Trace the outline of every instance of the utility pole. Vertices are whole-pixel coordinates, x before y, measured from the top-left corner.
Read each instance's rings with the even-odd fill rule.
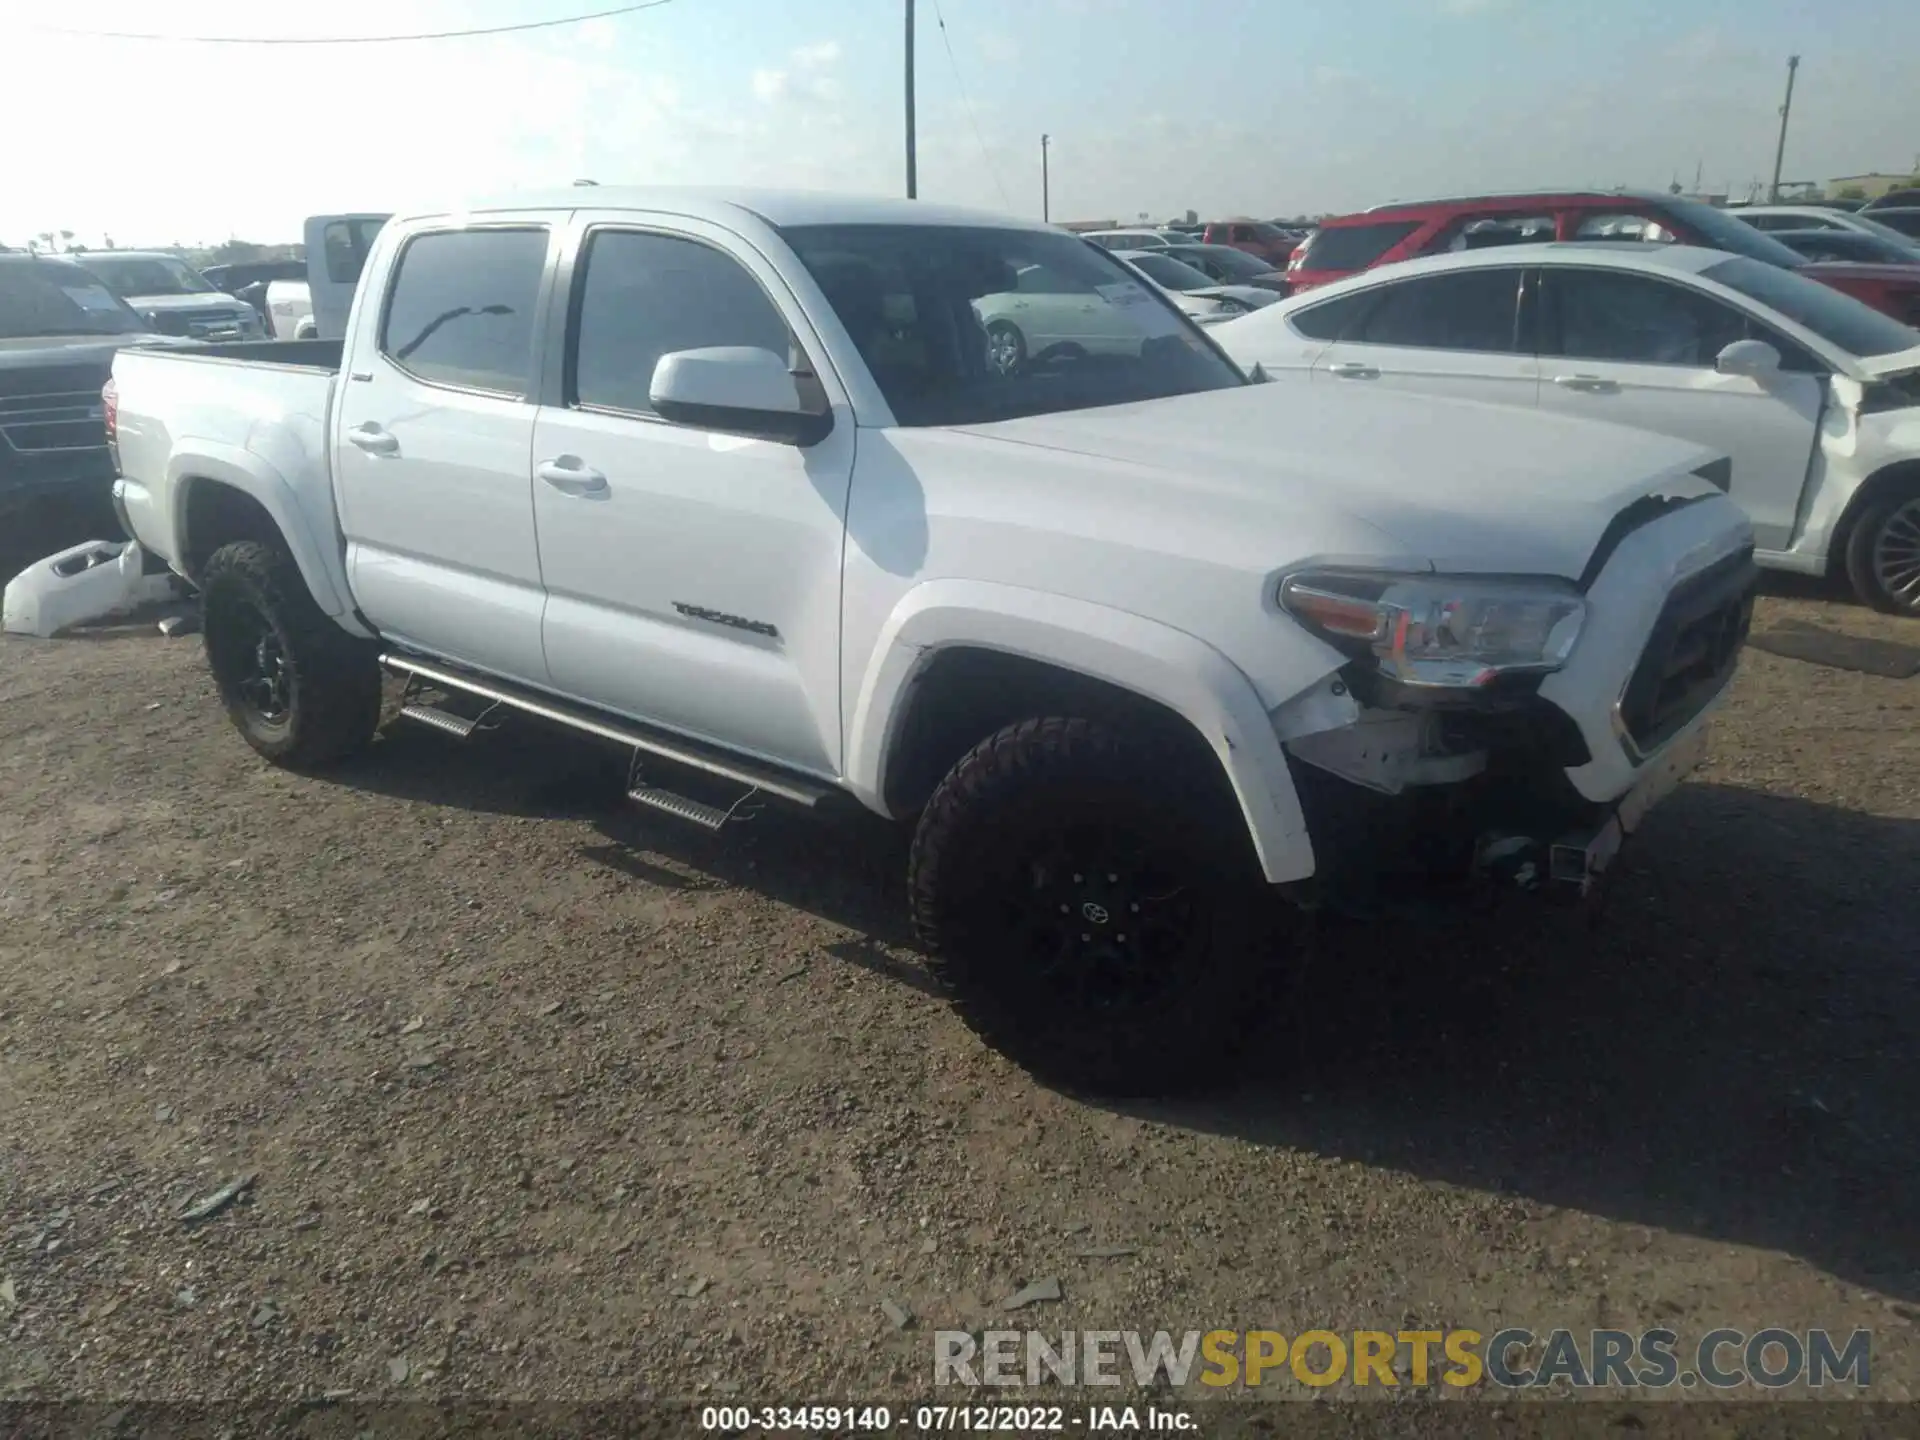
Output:
[[[1781,121],[1770,195],[1770,202],[1778,203],[1780,196],[1780,183],[1795,76],[1800,60],[1799,55],[1789,57],[1787,83],[1784,102],[1780,108]]]
[[[1049,181],[1048,150],[1050,137],[1044,133],[1041,137],[1042,181],[1043,223],[1050,223],[1050,204]]]
[[[917,170],[915,128],[915,0],[905,0],[905,137],[906,193],[908,199],[917,198]]]

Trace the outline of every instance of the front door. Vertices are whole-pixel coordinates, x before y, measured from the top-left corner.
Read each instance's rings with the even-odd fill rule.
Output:
[[[1816,441],[1826,383],[1808,353],[1713,296],[1664,279],[1622,270],[1554,266],[1542,272],[1542,408],[1628,425],[1696,442],[1732,457],[1732,498],[1746,510],[1763,551],[1788,547]],[[1728,343],[1745,338],[1761,339],[1783,352],[1783,369],[1761,380],[1717,372],[1715,358]]]
[[[485,225],[425,228],[404,238],[383,274],[368,277],[386,299],[383,315],[368,315],[357,328],[338,379],[333,445],[339,513],[353,590],[363,612],[381,632],[408,646],[537,684],[546,678],[539,637],[543,593],[536,543],[529,462],[534,430],[537,354],[555,216],[490,217]]]
[[[1375,299],[1314,361],[1314,379],[1525,406],[1536,404],[1540,367],[1521,326],[1524,270],[1518,266],[1447,271],[1390,282],[1367,292]]]
[[[771,349],[803,372],[824,354],[793,298],[766,260],[719,228],[682,218],[580,213],[565,345],[565,386],[540,409],[533,436],[534,508],[548,592],[543,643],[552,686],[567,695],[686,734],[822,775],[838,774],[840,759],[839,641],[842,543],[854,450],[853,417],[831,373],[796,380],[833,407],[836,424],[824,441],[803,448],[667,422],[654,413],[649,396],[656,363],[666,353],[719,345]]]

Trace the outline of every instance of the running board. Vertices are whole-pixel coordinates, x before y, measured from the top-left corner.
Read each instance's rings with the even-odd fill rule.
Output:
[[[627,793],[627,798],[635,804],[661,812],[689,822],[707,830],[718,832],[733,816],[733,812],[703,803],[672,791],[637,783]]]
[[[837,792],[828,784],[686,739],[605,715],[568,701],[541,694],[507,681],[392,652],[382,653],[379,664],[390,670],[454,692],[467,694],[629,747],[638,752],[705,772],[807,808],[815,807]],[[669,794],[649,786],[636,785],[631,799],[700,822],[686,807],[702,810],[710,808],[676,795],[673,808],[639,795]],[[441,724],[441,711],[426,722],[453,733],[451,726]]]
[[[430,705],[409,703],[401,708],[401,717],[438,729],[459,739],[464,739],[471,735],[476,727],[476,722]]]

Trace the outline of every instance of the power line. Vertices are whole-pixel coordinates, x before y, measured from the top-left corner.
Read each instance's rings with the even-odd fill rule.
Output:
[[[331,37],[290,37],[178,35],[174,34],[84,30],[34,25],[26,28],[40,33],[77,38],[203,44],[244,45],[340,45],[412,42],[486,36],[558,27],[621,16],[670,4],[673,0],[640,0],[634,3],[592,13],[481,28],[411,34]]]
[[[938,0],[934,0],[936,19],[960,95],[978,145],[1004,206],[1010,211],[1013,207],[984,141],[971,100],[960,74],[945,20]]]

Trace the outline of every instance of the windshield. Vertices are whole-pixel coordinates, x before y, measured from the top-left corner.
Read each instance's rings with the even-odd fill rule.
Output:
[[[962,425],[1242,386],[1247,381],[1165,297],[1107,254],[1066,233],[968,226],[834,225],[791,227],[782,233],[832,305],[902,426]]]
[[[1179,291],[1190,291],[1214,286],[1216,282],[1204,273],[1182,261],[1166,255],[1151,253],[1135,253],[1126,257],[1134,266],[1156,283],[1166,288]]]
[[[1243,251],[1226,246],[1209,246],[1195,253],[1203,256],[1207,261],[1232,276],[1250,278],[1272,273],[1274,267],[1260,258]],[[1186,258],[1186,250],[1183,246],[1180,258]]]
[[[89,255],[84,263],[87,269],[99,277],[113,292],[121,297],[217,293],[205,279],[182,261],[169,257],[118,257]]]
[[[58,263],[32,262],[24,264],[0,264],[0,339],[78,335],[111,335],[143,332],[147,327],[93,276],[76,266]]]
[[[1793,269],[1807,262],[1795,251],[1723,211],[1699,202],[1674,200],[1666,203],[1674,216],[1699,234],[1710,247],[1726,251],[1768,264]]]
[[[1818,282],[1752,260],[1737,258],[1716,263],[1701,272],[1705,277],[1737,291],[1773,309],[1851,355],[1862,357],[1882,356],[1920,347],[1920,333],[1855,299]]]
[[[1287,237],[1277,228],[1270,224],[1262,222],[1253,222],[1250,227],[1259,241],[1269,243],[1278,243]]]

